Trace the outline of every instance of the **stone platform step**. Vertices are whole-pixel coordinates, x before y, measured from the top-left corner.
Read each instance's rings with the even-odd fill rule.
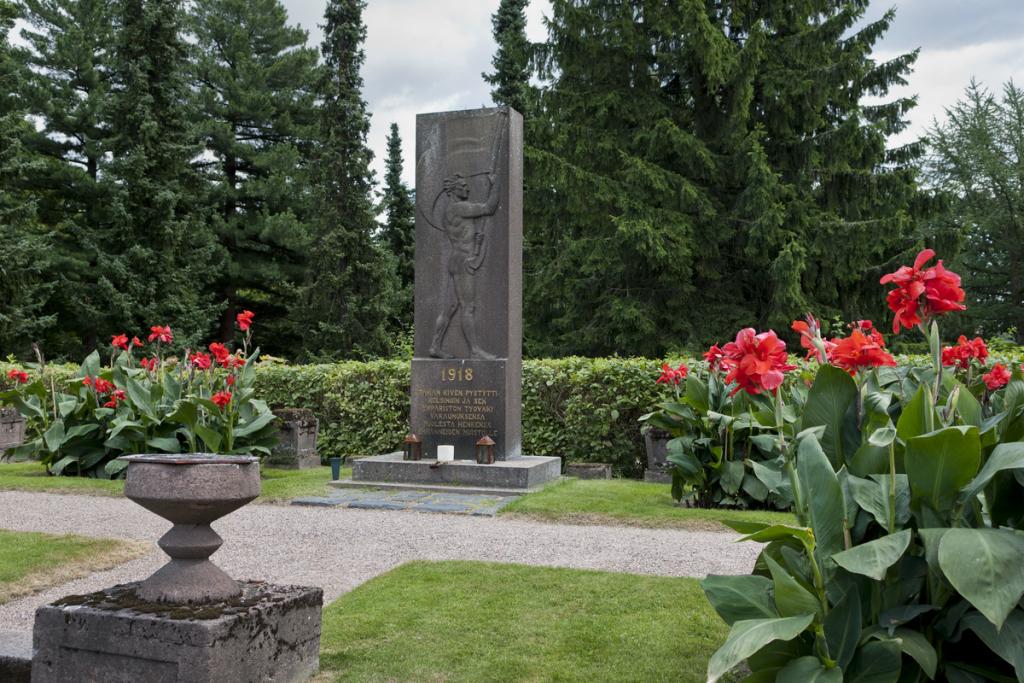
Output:
[[[383,484],[415,485],[418,489],[426,486],[459,487],[467,490],[499,490],[514,491],[519,494],[535,491],[561,477],[561,458],[545,456],[524,456],[482,465],[470,460],[458,460],[443,462],[427,459],[416,461],[405,461],[401,452],[355,459],[352,463],[353,470],[352,481],[367,486],[379,486]]]
[[[31,678],[31,669],[33,653],[31,631],[0,631],[0,681],[7,683],[29,683]]]

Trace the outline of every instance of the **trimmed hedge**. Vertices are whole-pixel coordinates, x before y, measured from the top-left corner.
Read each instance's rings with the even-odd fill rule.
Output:
[[[645,460],[644,449],[638,418],[664,396],[663,389],[654,384],[661,363],[647,359],[606,359],[566,358],[523,362],[523,451],[532,455],[558,455],[569,461],[610,462],[622,476],[641,476]],[[385,360],[299,366],[265,364],[258,367],[256,386],[259,396],[273,406],[310,408],[320,419],[319,449],[322,455],[363,456],[399,450],[408,430],[410,368],[407,360]]]
[[[638,418],[653,409],[656,403],[671,396],[671,389],[654,384],[662,361],[637,358],[572,358],[525,360],[523,370],[523,449],[526,454],[562,456],[565,461],[610,462],[618,475],[641,477],[646,460]],[[364,456],[399,450],[409,425],[409,360],[380,360],[367,362],[350,361],[317,365],[290,365],[268,361],[258,364],[256,386],[259,397],[274,407],[311,408],[320,421],[319,449],[322,456]],[[48,372],[59,383],[72,377],[78,367],[73,365],[49,365]],[[15,365],[0,360],[0,387],[7,384],[6,371]],[[1000,360],[1019,363],[1022,355],[1001,350]],[[925,357],[900,356],[899,363],[927,362]]]

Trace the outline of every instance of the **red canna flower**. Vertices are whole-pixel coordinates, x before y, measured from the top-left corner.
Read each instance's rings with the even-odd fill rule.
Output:
[[[189,355],[189,361],[192,365],[200,370],[206,370],[210,369],[212,362],[210,355],[202,352],[197,352]]]
[[[247,331],[250,329],[255,314],[249,310],[245,310],[236,316],[236,320],[241,331]]]
[[[661,376],[656,381],[657,384],[670,384],[677,385],[688,376],[688,369],[686,365],[682,363],[675,369],[671,368],[667,363],[663,363]]]
[[[122,333],[122,334],[113,335],[112,338],[111,345],[116,348],[119,348],[126,351],[128,350],[128,339],[126,335]]]
[[[150,372],[156,372],[158,365],[158,359],[154,357],[155,358],[142,358],[140,361],[140,366],[144,369]]]
[[[997,390],[1007,385],[1011,378],[1011,373],[1003,364],[996,363],[990,372],[985,374],[982,378],[988,390],[993,391]]]
[[[26,384],[29,380],[29,375],[25,371],[13,368],[8,371],[7,378],[19,384]]]
[[[114,385],[110,381],[97,377],[93,382],[93,387],[97,393],[102,394],[110,392],[114,389]]]
[[[116,408],[119,402],[126,400],[126,393],[122,390],[118,389],[111,394],[110,400],[103,405],[103,407],[110,408]]]
[[[714,371],[721,367],[722,362],[724,358],[724,354],[721,348],[717,344],[713,344],[703,355],[704,359],[708,362],[709,370]]]
[[[977,360],[983,366],[986,362],[989,354],[984,340],[980,337],[976,337],[970,341],[962,334],[955,346],[946,347],[942,348],[942,364],[946,366],[956,366],[962,370],[969,369],[971,359]]]
[[[234,386],[235,382],[236,384],[236,379],[234,375],[229,375],[226,379],[226,383],[228,387]]]
[[[214,394],[211,398],[212,402],[222,409],[228,405],[229,405],[232,399],[232,394],[228,391],[222,391]]]
[[[829,361],[835,366],[845,370],[854,376],[860,368],[869,368],[883,366],[896,366],[895,359],[885,351],[882,336],[872,329],[873,334],[863,332],[860,327],[852,331],[849,337],[842,339],[832,339],[834,346],[831,350],[829,356]]]
[[[881,284],[893,283],[898,287],[888,293],[887,300],[889,307],[895,314],[893,326],[894,333],[898,333],[901,327],[911,328],[943,313],[965,309],[963,302],[966,294],[960,287],[960,276],[945,269],[941,260],[934,266],[925,269],[924,264],[936,255],[932,249],[925,249],[918,254],[912,267],[902,266],[895,272],[883,276],[880,280]]]
[[[222,367],[226,367],[229,362],[228,360],[230,353],[226,346],[218,342],[213,342],[208,347],[214,358]]]
[[[753,328],[745,328],[738,333],[735,341],[727,344],[722,348],[725,355],[725,366],[729,371],[725,382],[736,382],[737,386],[729,394],[734,395],[741,389],[750,394],[758,394],[765,390],[773,392],[783,384],[784,373],[796,369],[797,366],[789,364],[784,342],[779,339],[774,331],[757,334]]]
[[[820,349],[824,348],[826,356],[830,351],[832,342],[822,338],[820,324],[809,312],[804,320],[793,321],[791,329],[800,334],[801,347],[807,351],[806,360],[814,359],[821,363],[827,362]]]
[[[144,346],[144,342],[141,341],[137,336],[133,336],[131,342],[131,346],[136,348],[140,348]]]
[[[173,335],[170,326],[153,326],[150,328],[151,333],[148,337],[149,342],[157,341],[161,343],[171,343],[173,340]]]
[[[89,376],[85,376],[82,381],[82,385],[85,386],[90,387],[93,385],[93,381],[91,377]]]

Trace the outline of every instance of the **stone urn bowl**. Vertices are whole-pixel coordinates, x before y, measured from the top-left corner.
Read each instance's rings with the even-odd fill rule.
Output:
[[[242,507],[260,494],[259,459],[251,456],[225,456],[209,454],[175,454],[170,455],[132,455],[119,458],[128,462],[125,496],[139,505],[173,523],[173,527],[159,539],[158,544],[172,558],[168,563],[139,585],[137,595],[143,601],[156,603],[195,604],[218,602],[240,596],[242,591],[238,583],[208,559],[224,542],[210,526],[212,522]]]

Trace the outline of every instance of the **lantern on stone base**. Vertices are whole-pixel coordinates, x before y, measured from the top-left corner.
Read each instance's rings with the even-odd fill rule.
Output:
[[[420,461],[422,458],[422,441],[416,434],[408,434],[404,441],[403,460],[410,461]]]
[[[494,455],[494,450],[495,442],[488,436],[486,435],[477,441],[475,450],[477,464],[493,464],[495,460]]]

